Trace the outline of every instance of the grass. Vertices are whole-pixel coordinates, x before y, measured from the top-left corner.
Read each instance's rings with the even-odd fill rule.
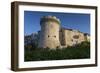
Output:
[[[75,46],[70,47],[70,46],[66,48],[61,49],[57,48],[56,50],[51,50],[48,48],[43,49],[45,48],[35,48],[28,46],[31,48],[25,47],[25,54],[24,52],[25,57],[24,60],[27,61],[39,61],[52,60],[56,60],[71,59],[79,59],[90,58],[90,43],[88,42],[84,42]]]

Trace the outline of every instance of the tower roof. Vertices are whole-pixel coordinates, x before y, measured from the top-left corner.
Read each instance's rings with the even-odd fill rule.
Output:
[[[60,23],[60,21],[57,17],[53,16],[43,16],[40,21],[40,25],[41,24],[44,22],[49,21],[53,21],[58,23],[59,25]]]

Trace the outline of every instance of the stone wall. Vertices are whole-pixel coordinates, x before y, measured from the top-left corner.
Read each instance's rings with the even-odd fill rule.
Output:
[[[41,19],[40,23],[41,27],[41,30],[37,33],[39,34],[39,38],[38,47],[41,48],[48,48],[53,49],[66,47],[71,46],[73,46],[80,43],[84,41],[89,41],[90,40],[90,36],[81,32],[77,30],[62,28],[61,29],[60,20],[54,16],[46,16],[42,18]]]
[[[80,43],[87,40],[84,38],[88,38],[86,37],[88,36],[83,35],[85,34],[77,30],[67,29],[63,29],[62,27],[60,34],[61,36],[62,34],[62,38],[60,35],[60,39],[63,41],[59,41],[62,43],[62,46],[67,46],[65,47],[70,46],[72,46]],[[89,35],[88,37],[89,38]],[[88,40],[89,40],[89,39],[88,39]]]

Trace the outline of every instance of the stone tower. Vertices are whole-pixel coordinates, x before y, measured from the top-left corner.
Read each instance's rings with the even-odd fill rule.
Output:
[[[54,49],[60,46],[59,36],[60,24],[60,20],[54,16],[45,16],[43,17],[42,17],[40,21],[41,29],[39,32],[39,41],[38,46],[41,48],[47,48]]]

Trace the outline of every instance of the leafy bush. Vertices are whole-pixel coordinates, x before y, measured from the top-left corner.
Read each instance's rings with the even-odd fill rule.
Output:
[[[66,48],[61,48],[63,49],[58,48],[55,50],[51,50],[48,48],[35,48],[31,47],[31,49],[27,49],[30,47],[25,47],[25,55],[24,53],[25,57],[25,59],[24,57],[25,61],[38,61],[42,60],[40,61],[49,60],[56,60],[71,59],[79,59],[90,58],[90,43],[88,42],[81,42],[83,43],[70,47],[72,46],[70,46]]]

